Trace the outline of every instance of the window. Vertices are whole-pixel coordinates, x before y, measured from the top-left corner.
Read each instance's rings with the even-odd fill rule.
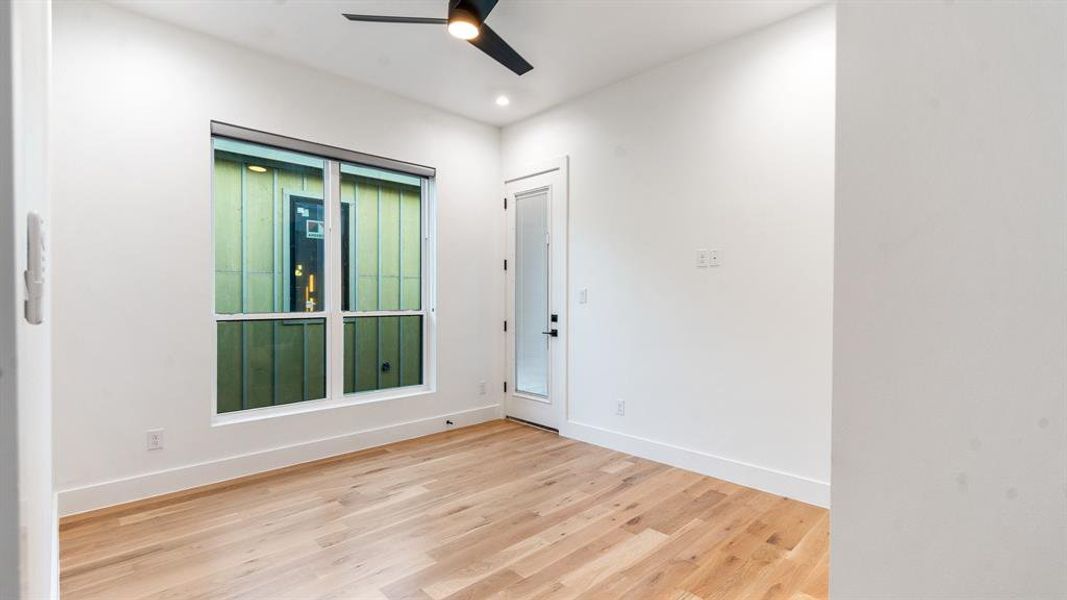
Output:
[[[415,177],[391,174],[354,165],[340,164],[341,226],[341,301],[344,317],[344,392],[349,393],[422,384],[422,202],[421,181]]]
[[[367,399],[428,390],[432,313],[429,309],[429,196],[433,169],[213,123],[215,303],[217,346],[215,411],[219,414],[318,400]]]

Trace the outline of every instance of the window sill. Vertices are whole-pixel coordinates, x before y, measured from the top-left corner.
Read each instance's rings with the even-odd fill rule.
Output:
[[[340,397],[312,400],[277,406],[266,407],[212,415],[212,427],[229,425],[335,409],[432,394],[436,391],[429,385],[407,387],[345,395]]]

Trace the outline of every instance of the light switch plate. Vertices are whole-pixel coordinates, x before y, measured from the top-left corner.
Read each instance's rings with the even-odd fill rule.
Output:
[[[708,268],[711,264],[711,250],[705,249],[696,249],[696,268]]]

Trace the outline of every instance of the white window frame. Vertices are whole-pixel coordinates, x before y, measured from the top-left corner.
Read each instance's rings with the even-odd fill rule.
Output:
[[[436,352],[436,171],[431,168],[216,122],[212,122],[209,139],[211,179],[211,316],[212,338],[215,347],[211,373],[211,424],[218,426],[391,400],[435,393],[437,380]],[[323,159],[325,163],[323,197],[326,226],[324,282],[324,310],[313,312],[257,313],[220,314],[215,312],[214,174],[214,151],[212,139],[223,137],[310,155]],[[421,308],[417,310],[371,311],[342,311],[341,210],[341,163],[396,171],[421,178]],[[326,393],[324,398],[266,407],[219,413],[217,407],[218,385],[217,324],[224,321],[299,320],[324,318],[326,331]],[[422,384],[344,394],[344,319],[350,317],[422,316]]]

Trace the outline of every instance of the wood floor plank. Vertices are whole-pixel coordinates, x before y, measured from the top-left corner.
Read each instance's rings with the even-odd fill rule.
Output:
[[[496,421],[63,519],[61,526],[61,588],[64,599],[410,600],[616,598],[819,600],[827,599],[829,518],[826,510],[505,421]]]

